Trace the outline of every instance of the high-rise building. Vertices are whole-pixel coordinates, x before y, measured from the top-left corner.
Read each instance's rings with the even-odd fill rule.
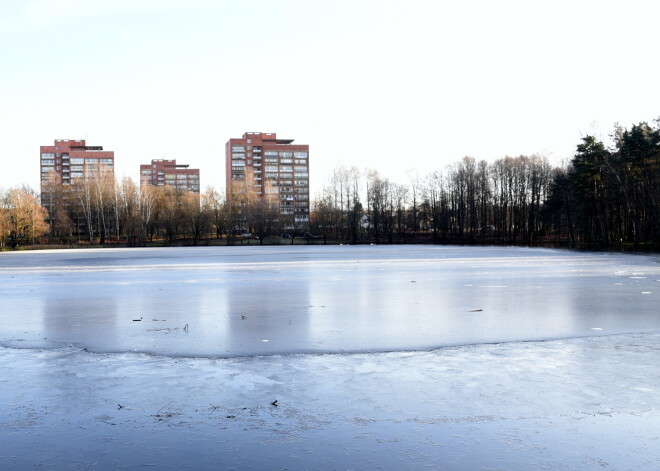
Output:
[[[79,182],[84,182],[108,173],[114,177],[114,151],[104,151],[102,146],[87,146],[85,140],[77,140],[59,139],[54,141],[54,146],[40,146],[40,158],[41,180],[42,186],[47,183],[62,186],[67,186]]]
[[[309,144],[292,144],[294,139],[278,139],[275,133],[247,132],[240,138],[231,138],[226,145],[226,184],[228,200],[240,188],[251,192],[257,197],[273,201],[279,206],[280,215],[291,215],[296,228],[308,226],[309,222]]]
[[[165,186],[165,185],[195,193],[200,193],[200,173],[199,169],[189,169],[187,164],[177,164],[175,159],[169,160],[158,159],[151,161],[151,164],[140,165],[140,183],[141,187],[148,185],[157,186]]]

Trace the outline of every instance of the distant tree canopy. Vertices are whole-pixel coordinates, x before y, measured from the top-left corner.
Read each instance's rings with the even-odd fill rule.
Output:
[[[658,244],[660,239],[660,129],[657,121],[655,127],[643,123],[633,126],[630,130],[617,127],[614,134],[614,148],[609,149],[593,136],[586,136],[578,146],[575,156],[568,167],[556,171],[551,193],[546,204],[546,214],[556,236],[605,245],[618,242],[630,242],[635,244],[643,242]]]
[[[147,243],[171,244],[180,239],[192,244],[225,238],[227,244],[240,239],[243,232],[258,237],[261,243],[269,236],[305,237],[309,240],[388,243],[437,242],[526,244],[543,242],[598,245],[607,246],[620,243],[660,245],[660,122],[641,123],[628,129],[616,126],[611,147],[592,136],[585,136],[578,144],[572,160],[564,166],[552,168],[546,157],[539,155],[504,157],[491,163],[469,157],[423,176],[414,171],[407,172],[404,183],[391,182],[376,170],[337,167],[320,193],[312,202],[311,223],[303,222],[281,202],[275,186],[261,196],[243,182],[236,182],[227,194],[209,187],[203,194],[193,194],[167,186],[141,188],[129,177],[117,182],[110,173],[99,172],[98,177],[66,186],[45,181],[41,190],[41,208],[35,192],[29,188],[18,188],[0,193],[0,248],[15,248],[29,242],[35,243],[45,236],[50,243],[85,243],[139,245]]]
[[[660,244],[660,130],[657,120],[653,126],[643,122],[628,129],[617,127],[614,132],[614,145],[611,149],[592,136],[585,136],[578,145],[572,161],[564,167],[552,168],[547,159],[538,155],[500,158],[491,164],[468,156],[440,171],[435,171],[424,177],[412,174],[407,185],[392,183],[373,169],[362,174],[355,168],[338,168],[314,204],[313,229],[324,236],[347,241],[368,240],[391,243],[417,240],[421,234],[430,240],[444,242],[486,242],[517,243],[560,242],[608,245],[615,243],[641,243]],[[362,214],[361,222],[356,224],[357,211]]]

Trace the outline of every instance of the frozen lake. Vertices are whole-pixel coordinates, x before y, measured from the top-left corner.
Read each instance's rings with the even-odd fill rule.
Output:
[[[635,255],[518,248],[421,246],[280,246],[49,251],[0,253],[0,469],[130,469],[153,466],[159,469],[577,469],[660,469],[660,309],[660,255]]]

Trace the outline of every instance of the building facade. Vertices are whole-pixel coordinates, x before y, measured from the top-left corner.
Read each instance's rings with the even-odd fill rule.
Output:
[[[40,146],[40,166],[42,187],[46,184],[61,186],[68,186],[80,182],[85,182],[97,177],[108,174],[114,178],[114,151],[104,151],[102,146],[87,146],[85,140],[78,140],[60,139],[54,141],[53,146]]]
[[[244,192],[248,191],[256,197],[270,201],[277,205],[280,215],[289,216],[289,228],[304,228],[309,226],[309,144],[293,144],[293,139],[278,139],[275,133],[247,132],[240,138],[232,138],[226,144],[226,184],[228,201],[235,200],[238,187]]]
[[[200,173],[199,169],[190,169],[188,164],[177,164],[175,159],[171,160],[158,159],[151,161],[151,164],[140,165],[140,186],[143,187],[148,185],[157,186],[170,186],[179,189],[199,194],[200,190]]]

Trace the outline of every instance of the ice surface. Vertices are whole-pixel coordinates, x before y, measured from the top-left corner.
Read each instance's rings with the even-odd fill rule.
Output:
[[[0,256],[0,345],[39,348],[63,347],[71,344],[97,352],[133,351],[168,355],[221,356],[310,352],[320,353],[427,349],[442,346],[522,340],[555,339],[595,334],[592,327],[602,328],[602,334],[660,331],[656,280],[660,275],[660,257],[534,249],[398,246],[296,246],[288,247],[249,247],[133,249],[5,253]]]
[[[660,312],[657,301],[660,257],[531,249],[439,247],[309,247],[294,247],[107,250],[0,254],[0,469],[235,469],[650,470],[660,469]]]

